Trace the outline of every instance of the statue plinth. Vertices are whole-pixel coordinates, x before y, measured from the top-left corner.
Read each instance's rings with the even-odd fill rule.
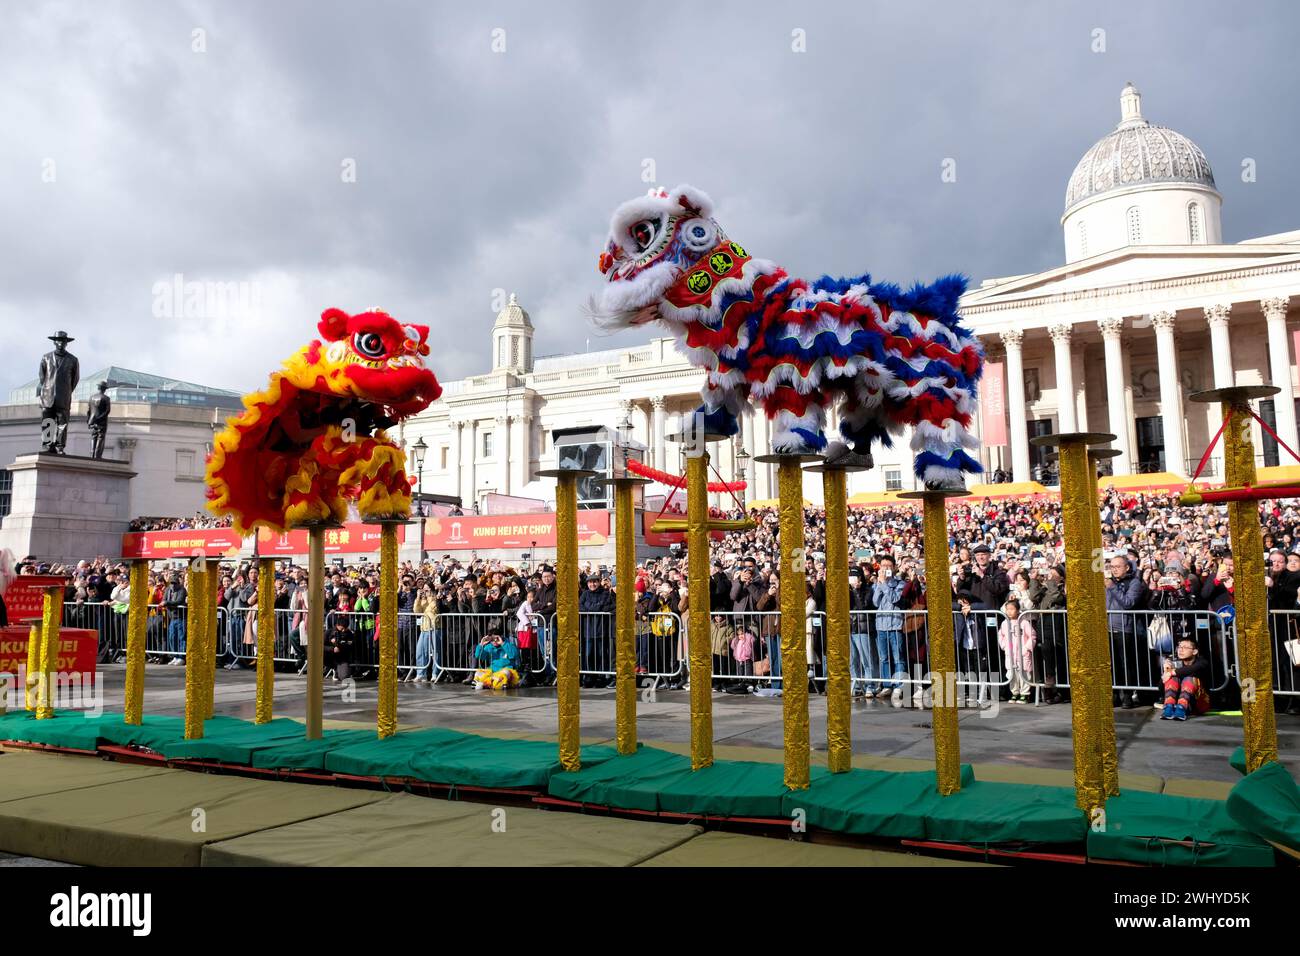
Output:
[[[18,558],[30,555],[41,561],[65,562],[121,553],[122,534],[128,530],[130,519],[129,482],[137,473],[124,461],[39,452],[22,455],[6,466],[12,476],[10,513],[0,521],[0,548],[10,548]]]

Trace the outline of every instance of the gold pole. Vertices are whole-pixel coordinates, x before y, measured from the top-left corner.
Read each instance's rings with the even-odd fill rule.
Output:
[[[1074,769],[1077,806],[1091,816],[1105,801],[1105,786],[1102,757],[1102,731],[1097,712],[1097,688],[1110,686],[1109,674],[1102,674],[1096,658],[1096,641],[1092,632],[1096,627],[1095,589],[1089,585],[1092,576],[1093,524],[1088,512],[1096,510],[1096,502],[1090,499],[1090,489],[1095,485],[1088,473],[1090,466],[1086,440],[1061,436],[1059,457],[1063,536],[1065,545],[1067,617],[1067,645],[1071,686]]]
[[[207,573],[206,562],[191,560],[187,597],[185,681],[185,739],[199,739],[203,737],[203,725],[206,714],[206,698],[202,674],[206,661],[203,649],[203,632],[206,622],[204,593]]]
[[[827,699],[827,722],[828,768],[833,774],[851,770],[852,746],[851,742],[850,713],[851,678],[849,668],[850,615],[847,522],[846,475],[844,470],[827,468],[822,473],[825,508],[826,545],[826,645],[828,664]]]
[[[945,796],[958,792],[961,788],[960,753],[956,681],[957,677],[946,505],[946,498],[943,494],[921,493],[923,497],[923,518],[929,661],[932,684],[932,731],[934,744],[937,788]]]
[[[1244,500],[1227,503],[1234,569],[1234,592],[1236,637],[1241,673],[1243,725],[1247,772],[1253,772],[1265,763],[1279,759],[1272,684],[1272,649],[1267,618],[1267,595],[1264,585],[1263,543],[1257,501]],[[1245,395],[1225,395],[1222,402],[1223,412],[1230,422],[1224,432],[1225,452],[1225,479],[1228,487],[1254,486],[1256,479],[1251,412]]]
[[[64,595],[64,587],[60,585],[44,589],[40,658],[41,676],[40,695],[36,711],[36,719],[46,719],[54,717],[55,677]]]
[[[560,474],[558,478],[556,504],[557,564],[557,633],[556,637],[559,752],[561,766],[564,771],[576,771],[581,768],[580,711],[580,673],[578,591],[577,502],[576,474]]]
[[[309,539],[309,551],[308,586],[309,590],[308,617],[307,692],[305,706],[305,737],[310,740],[318,740],[323,738],[323,700],[324,548],[324,525],[313,524],[308,527]]]
[[[217,608],[217,591],[219,584],[219,563],[215,561],[205,561],[204,604],[203,610],[205,621],[203,630],[204,658],[203,678],[204,686],[204,720],[213,718],[214,712],[216,656],[215,651],[218,631]]]
[[[127,636],[127,648],[123,718],[124,723],[139,726],[142,722],[143,697],[145,677],[146,635],[148,615],[148,574],[149,564],[147,560],[136,560],[131,563],[129,575],[129,602]]]
[[[31,621],[29,629],[27,665],[25,681],[25,710],[30,711],[35,711],[40,697],[40,683],[42,678],[41,659],[41,628],[40,619],[35,619]]]
[[[688,624],[692,770],[698,770],[713,765],[712,682],[712,664],[710,634],[709,555],[710,548],[707,479],[709,456],[702,443],[697,448],[688,450],[686,456],[688,591]]]
[[[787,788],[793,790],[807,789],[810,784],[810,755],[806,637],[806,573],[804,549],[803,476],[797,456],[779,461],[778,470],[780,553],[783,561],[779,577],[780,630],[782,650],[784,746],[784,781]]]
[[[396,523],[386,520],[381,526],[379,638],[379,661],[377,721],[377,732],[379,739],[391,737],[397,730],[397,631],[398,613],[397,609],[398,549]]]
[[[634,754],[637,749],[635,611],[635,551],[633,489],[637,481],[624,478],[615,481],[616,559],[616,745],[619,754]]]
[[[1101,751],[1100,755],[1104,791],[1107,797],[1120,795],[1116,736],[1112,700],[1113,672],[1105,596],[1105,579],[1100,567],[1104,554],[1099,505],[1098,461],[1114,456],[1106,452],[1090,451],[1088,456],[1089,500],[1094,504],[1086,510],[1090,521],[1089,542],[1094,559],[1090,565],[1087,581],[1092,593],[1091,603],[1093,615],[1092,637],[1093,641],[1092,654],[1100,677],[1092,691]]]
[[[274,678],[274,658],[276,631],[275,608],[275,558],[261,557],[258,563],[257,653],[255,723],[262,724],[270,722],[273,717]]]

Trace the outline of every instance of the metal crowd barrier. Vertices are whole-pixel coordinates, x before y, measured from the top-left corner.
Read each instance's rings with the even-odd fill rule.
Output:
[[[1273,691],[1274,695],[1295,697],[1300,696],[1300,611],[1272,611],[1269,618],[1271,642],[1273,653]],[[1238,660],[1236,673],[1240,674],[1240,665]],[[1237,650],[1234,640],[1234,661]]]
[[[687,667],[686,630],[683,618],[675,612],[642,612],[638,610],[635,617],[636,674],[657,686],[659,682],[680,679]],[[579,611],[579,626],[580,678],[607,684],[616,676],[616,633],[615,612]],[[546,662],[549,669],[556,668],[555,643],[557,615],[552,615],[548,622],[548,640],[546,644]]]
[[[865,692],[875,696],[893,696],[892,687],[902,691],[897,696],[917,700],[932,683],[929,662],[929,630],[928,611],[924,608],[886,610],[859,610],[850,612],[850,676],[855,692]],[[1005,617],[1002,611],[972,609],[964,614],[957,608],[953,615],[955,658],[957,674],[955,684],[970,702],[987,700],[1010,684],[1011,678],[998,644],[999,628]]]
[[[1163,658],[1176,656],[1174,648],[1185,637],[1195,638],[1202,656],[1210,663],[1209,692],[1216,693],[1226,689],[1238,670],[1235,666],[1236,643],[1234,629],[1225,626],[1217,614],[1208,610],[1169,610],[1107,611],[1107,625],[1110,650],[1113,689],[1120,692],[1161,692],[1163,688]],[[1036,668],[1034,685],[1041,686],[1049,674],[1055,677],[1055,687],[1069,688],[1068,651],[1066,613],[1062,608],[1049,611],[1030,611],[1026,614],[1039,636],[1034,652]]]

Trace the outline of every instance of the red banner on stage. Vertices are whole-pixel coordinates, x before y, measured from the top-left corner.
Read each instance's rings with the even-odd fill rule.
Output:
[[[376,524],[349,523],[340,528],[326,529],[324,533],[324,553],[374,553],[380,550],[381,526]],[[309,533],[305,528],[278,534],[261,527],[258,531],[258,552],[259,556],[307,555],[309,548]],[[405,542],[406,525],[397,525],[398,544]]]
[[[15,576],[4,595],[4,599],[9,620],[16,624],[25,620],[42,617],[43,609],[43,589],[50,586],[66,585],[68,579],[60,575],[24,575]]]
[[[80,673],[85,678],[93,676],[96,669],[98,634],[94,629],[61,628],[54,670],[57,674],[67,674]],[[17,674],[26,670],[30,630],[28,626],[11,625],[0,629],[0,673]],[[10,708],[23,706],[21,693],[16,700],[10,699]]]
[[[986,362],[981,383],[983,393],[981,397],[981,443],[985,446],[1004,446],[1008,444],[1004,368],[1004,364],[1000,362]]]
[[[542,547],[556,546],[555,513],[532,515],[466,516],[431,518],[426,523],[424,548],[429,551],[448,551],[511,548],[530,549],[533,544]],[[608,510],[579,510],[577,516],[579,547],[606,544],[610,534],[610,514]]]
[[[243,540],[232,528],[219,529],[200,529],[125,533],[122,539],[122,558],[157,559],[180,557],[229,557],[238,554],[243,545]]]

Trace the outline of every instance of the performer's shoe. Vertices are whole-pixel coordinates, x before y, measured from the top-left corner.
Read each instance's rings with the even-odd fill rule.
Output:
[[[1173,720],[1184,721],[1187,719],[1187,714],[1185,708],[1180,705],[1175,705],[1173,712]]]
[[[870,454],[860,454],[853,451],[851,447],[840,441],[831,441],[825,448],[824,454],[826,466],[870,469],[874,467],[874,460]]]
[[[1175,705],[1171,704],[1164,704],[1160,719],[1165,720],[1170,720],[1174,719]]]

